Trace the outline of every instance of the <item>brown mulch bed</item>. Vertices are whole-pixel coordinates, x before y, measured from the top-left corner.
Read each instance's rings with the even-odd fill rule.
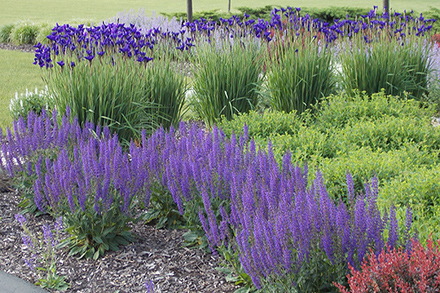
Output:
[[[158,230],[153,227],[142,223],[132,225],[132,231],[138,240],[133,243],[123,247],[119,251],[106,253],[104,257],[96,261],[89,259],[79,259],[67,256],[67,250],[57,251],[58,260],[57,269],[59,275],[65,276],[71,287],[66,292],[146,292],[145,282],[150,280],[154,283],[156,292],[233,292],[239,287],[225,281],[225,275],[214,269],[219,266],[219,259],[210,254],[206,254],[197,249],[189,249],[183,246],[183,230]],[[29,256],[29,252],[25,248],[21,238],[23,229],[13,216],[21,211],[17,206],[20,201],[20,197],[17,192],[9,190],[5,193],[0,193],[0,270],[7,272],[29,282],[34,283],[38,280],[38,275],[32,271],[25,263],[24,258]],[[49,224],[53,227],[53,219],[46,215],[38,217],[26,214],[27,225],[33,233],[41,232],[43,224]]]
[[[27,44],[20,45],[16,45],[9,43],[0,43],[0,49],[9,50],[14,50],[31,53],[35,52],[35,47],[34,49],[33,45]]]

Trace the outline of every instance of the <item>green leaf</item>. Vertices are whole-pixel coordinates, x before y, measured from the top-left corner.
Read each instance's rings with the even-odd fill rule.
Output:
[[[93,241],[99,244],[103,244],[103,241],[100,236],[93,236]]]
[[[94,253],[93,258],[95,260],[97,260],[99,258],[100,254],[100,250],[98,250]]]

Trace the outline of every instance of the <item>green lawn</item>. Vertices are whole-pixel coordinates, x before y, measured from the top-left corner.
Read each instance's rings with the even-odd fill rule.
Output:
[[[186,10],[186,1],[164,0],[160,1],[144,0],[133,0],[129,1],[111,0],[41,0],[37,1],[21,0],[2,0],[0,14],[0,26],[5,24],[27,19],[37,22],[66,22],[76,19],[88,19],[98,21],[115,16],[116,12],[144,7],[147,14],[165,12],[182,12]],[[241,6],[256,7],[262,7],[268,4],[274,5],[302,7],[318,7],[341,6],[360,7],[369,8],[375,5],[382,7],[382,0],[369,1],[361,0],[332,0],[328,1],[316,0],[298,0],[294,1],[288,0],[266,1],[268,0],[231,0],[231,5],[233,9]],[[396,10],[409,10],[413,9],[420,12],[428,10],[430,6],[435,6],[432,0],[421,0],[417,1],[409,0],[390,0],[390,6]],[[228,1],[193,0],[193,7],[194,11],[199,11],[217,9],[225,11],[227,10]]]
[[[44,89],[44,84],[40,75],[40,68],[32,64],[34,55],[33,53],[25,53],[17,51],[0,50],[0,127],[4,128],[5,126],[10,125],[12,120],[9,114],[9,105],[10,99],[14,97],[16,91],[21,92],[25,92],[27,87],[30,91],[34,91],[36,86],[39,89]]]

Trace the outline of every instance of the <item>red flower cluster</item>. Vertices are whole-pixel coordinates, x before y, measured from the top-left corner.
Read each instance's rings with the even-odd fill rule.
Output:
[[[334,283],[342,293],[355,292],[353,293],[370,292],[399,292],[406,293],[419,292],[423,293],[440,291],[440,252],[439,250],[440,240],[436,245],[430,237],[427,243],[427,248],[423,247],[418,240],[413,240],[411,251],[406,251],[401,248],[388,251],[384,251],[376,257],[374,253],[370,253],[364,262],[360,271],[356,271],[351,265],[350,267],[351,275],[347,276],[350,289],[346,288],[340,284]]]
[[[440,33],[436,33],[438,34],[434,34],[432,37],[432,39],[436,42],[439,47],[440,47]]]

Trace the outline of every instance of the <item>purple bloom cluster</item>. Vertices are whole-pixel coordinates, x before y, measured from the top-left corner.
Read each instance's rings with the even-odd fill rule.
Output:
[[[56,158],[40,158],[35,164],[36,179],[34,183],[35,201],[38,207],[43,210],[49,207],[56,212],[62,204],[65,215],[92,208],[99,214],[104,213],[112,206],[117,205],[122,213],[126,214],[135,196],[143,195],[147,206],[149,202],[151,182],[156,182],[168,189],[182,216],[189,211],[198,214],[198,219],[207,237],[212,252],[223,245],[238,249],[240,263],[259,289],[265,278],[297,272],[305,262],[309,261],[317,248],[324,253],[332,264],[348,264],[357,268],[370,248],[377,254],[387,245],[392,248],[399,244],[399,227],[393,206],[388,214],[382,215],[377,208],[378,184],[376,177],[365,188],[365,194],[355,196],[351,174],[347,174],[348,194],[347,198],[348,206],[341,200],[336,204],[329,196],[323,183],[323,176],[319,171],[312,184],[308,188],[308,168],[302,170],[291,162],[291,155],[286,153],[280,166],[275,159],[270,144],[268,152],[257,150],[254,140],[249,140],[248,127],[244,126],[244,134],[237,138],[234,134],[229,138],[218,128],[208,131],[181,122],[177,131],[172,128],[168,133],[160,129],[147,139],[145,131],[137,144],[131,142],[128,152],[123,151],[116,137],[111,135],[107,129],[89,127],[81,130],[77,123],[62,123],[70,131],[62,132],[44,116],[28,118],[29,131],[23,125],[16,130],[17,139],[10,133],[3,145],[5,150],[19,139],[25,140],[27,135],[35,134],[41,136],[41,147],[57,145],[60,149]],[[409,209],[406,221],[406,233],[411,227],[411,214]],[[17,148],[17,157],[22,157],[27,148]],[[45,135],[51,135],[53,142],[45,142]],[[61,138],[70,142],[65,144],[57,143]],[[95,131],[96,136],[88,135],[91,129]],[[43,126],[36,128],[30,121]],[[46,239],[51,239],[49,232],[45,233]],[[388,235],[386,243],[384,234]]]
[[[102,56],[107,55],[113,60],[120,58],[133,59],[141,63],[149,62],[153,59],[146,54],[153,49],[156,42],[156,34],[160,32],[155,29],[151,29],[148,33],[144,34],[135,26],[116,23],[112,23],[91,27],[85,27],[83,24],[76,27],[66,24],[61,26],[57,24],[53,29],[53,32],[46,37],[50,40],[50,45],[43,45],[40,43],[35,46],[36,49],[34,63],[42,67],[53,67],[54,60],[65,58],[74,58],[79,62],[85,60],[91,61],[96,58],[100,59]],[[57,62],[59,66],[64,67],[68,60],[61,60]],[[73,68],[75,64],[73,60],[69,65]]]
[[[141,160],[145,157],[137,156],[130,157],[122,148],[116,135],[111,136],[106,127],[100,140],[92,137],[73,146],[72,156],[67,149],[62,149],[55,161],[45,160],[46,173],[41,172],[42,160],[36,164],[37,179],[34,183],[35,201],[40,210],[45,210],[48,205],[53,210],[58,211],[60,204],[68,203],[71,214],[79,208],[85,213],[87,206],[93,205],[95,210],[99,214],[107,211],[114,204],[119,205],[120,211],[125,214],[129,214],[129,208],[134,197],[141,194],[145,195],[145,203],[149,203],[149,179],[148,172]]]
[[[392,37],[403,38],[408,35],[422,36],[432,29],[432,24],[436,19],[426,19],[421,15],[414,18],[413,13],[377,14],[376,8],[366,15],[357,20],[342,19],[331,24],[317,19],[311,19],[309,15],[301,16],[298,8],[287,7],[273,10],[270,21],[250,19],[246,14],[241,18],[235,15],[228,19],[222,19],[218,22],[204,19],[199,19],[192,22],[182,23],[180,29],[174,26],[154,27],[147,28],[139,24],[105,23],[99,26],[87,27],[81,25],[74,27],[67,24],[54,26],[52,33],[47,38],[51,41],[49,46],[38,44],[36,48],[34,64],[44,67],[52,67],[55,62],[62,68],[69,63],[72,69],[77,61],[101,59],[107,55],[113,63],[116,58],[133,59],[142,63],[148,62],[152,59],[153,51],[155,47],[165,51],[174,50],[186,51],[202,42],[209,42],[220,39],[233,41],[234,39],[270,42],[274,39],[284,40],[286,36],[297,37],[306,34],[330,43],[342,38],[360,35],[364,37],[365,41],[370,42],[382,34],[386,34]],[[75,58],[75,61],[66,59]]]
[[[41,115],[37,115],[33,112],[30,112],[26,121],[21,117],[17,120],[13,122],[13,129],[6,128],[6,137],[1,136],[1,157],[2,155],[1,167],[8,172],[11,177],[17,172],[27,172],[30,176],[34,171],[34,164],[37,160],[41,160],[45,157],[54,156],[58,153],[60,149],[67,148],[71,145],[76,144],[79,140],[86,139],[91,136],[91,132],[82,130],[78,123],[70,123],[70,116],[64,116],[61,120],[61,124],[57,124],[57,113],[55,110],[52,116],[48,116],[47,112],[43,110]],[[90,123],[86,123],[85,128],[94,129]],[[1,131],[0,136],[4,132]]]
[[[378,185],[377,179],[373,178],[371,184],[365,184],[365,195],[354,196],[352,176],[347,173],[348,195],[349,207],[341,199],[337,205],[329,196],[323,183],[322,173],[318,172],[314,183],[308,189],[307,168],[303,171],[291,163],[289,154],[285,154],[281,168],[276,161],[270,148],[268,153],[256,150],[254,142],[248,140],[246,127],[243,136],[238,139],[233,135],[229,141],[221,130],[214,128],[212,132],[208,132],[181,124],[179,131],[180,138],[176,140],[174,130],[167,134],[160,130],[149,140],[143,142],[144,153],[160,159],[150,165],[158,164],[163,175],[160,180],[170,191],[181,213],[185,213],[187,208],[192,208],[190,203],[200,201],[199,212],[200,221],[213,251],[221,245],[236,241],[242,265],[258,288],[261,284],[261,279],[270,276],[281,276],[286,273],[298,271],[303,263],[309,261],[314,250],[319,249],[326,254],[331,263],[359,265],[370,248],[378,254],[385,247],[384,230],[388,231],[388,244],[391,249],[398,244],[399,230],[393,206],[388,214],[382,216],[377,207]],[[229,227],[236,231],[236,240],[232,239],[228,231]],[[411,224],[410,212],[406,223],[408,231]]]

